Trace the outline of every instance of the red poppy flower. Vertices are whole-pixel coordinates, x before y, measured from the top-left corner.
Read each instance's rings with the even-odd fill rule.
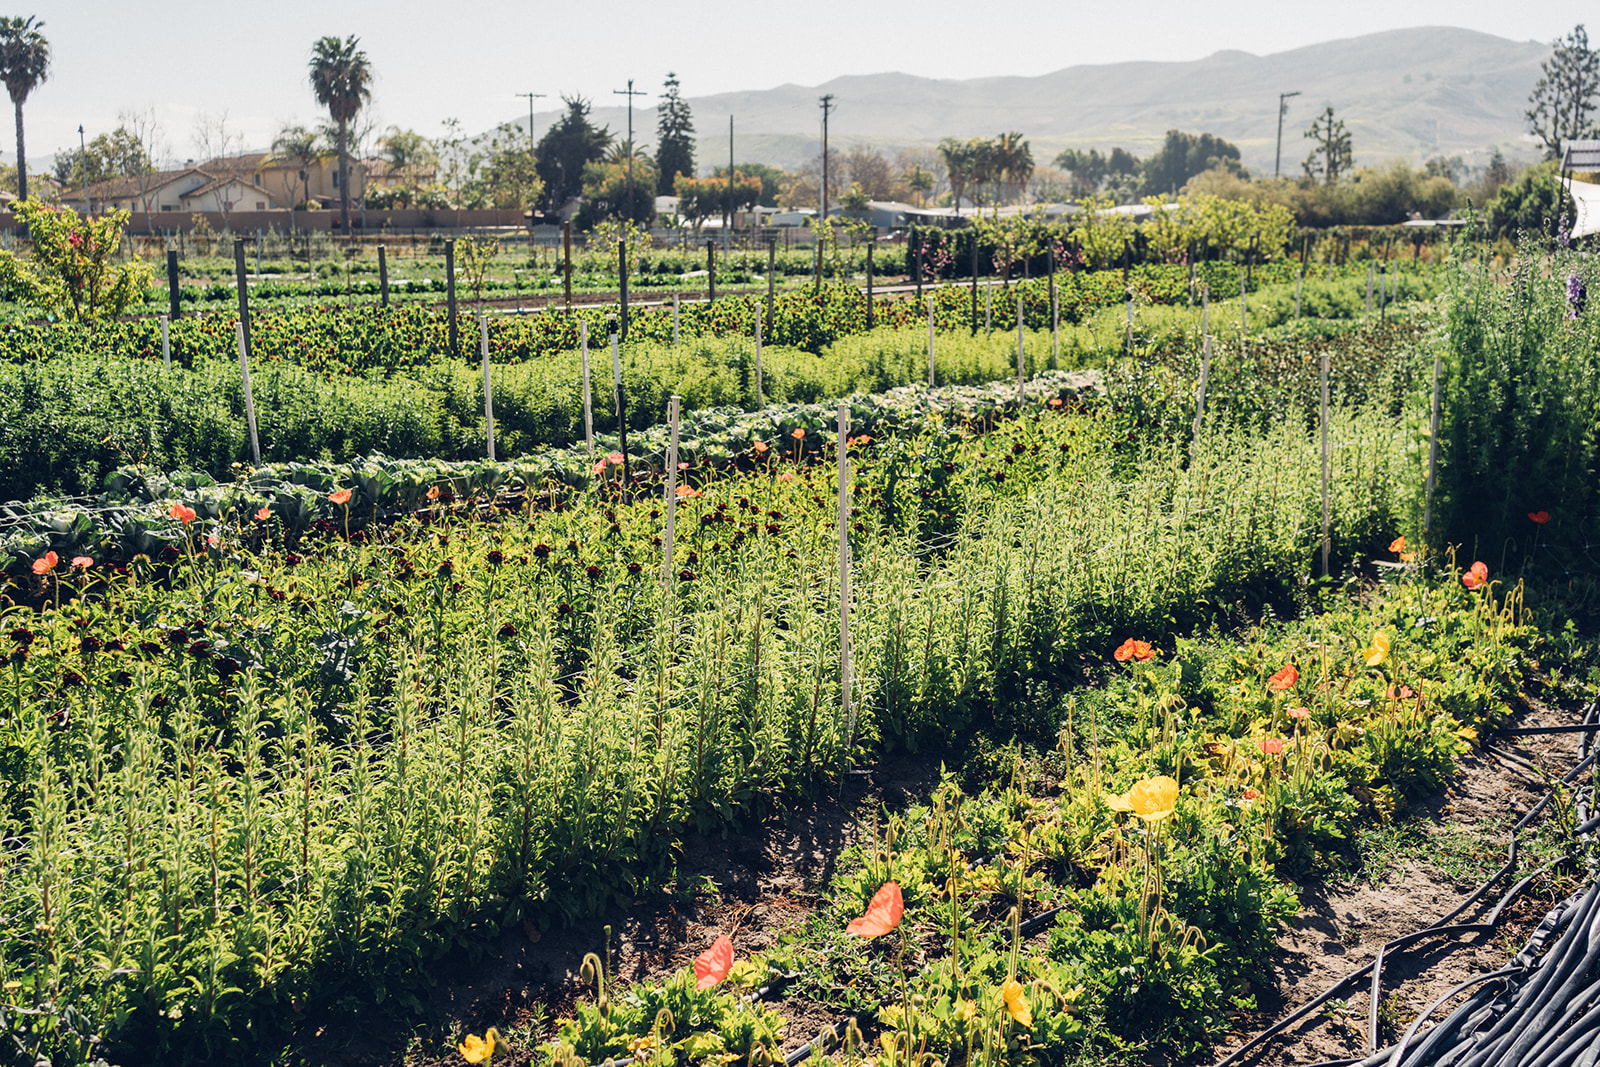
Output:
[[[72,559],[71,564],[72,569],[87,569],[93,566],[94,560],[88,556],[79,556]]]
[[[49,550],[44,556],[33,561],[32,569],[36,575],[43,575],[53,570],[59,561],[58,553]]]
[[[901,889],[895,881],[889,881],[884,884],[872,899],[864,915],[849,922],[845,933],[867,938],[879,936],[895,929],[900,922],[904,911]]]
[[[607,455],[607,460],[613,465],[619,466],[623,464],[625,456],[620,452],[612,452]]]
[[[351,499],[352,493],[350,489],[346,488],[329,494],[329,500],[336,505],[344,505]]]
[[[168,510],[169,517],[178,520],[186,525],[192,523],[196,517],[196,511],[180,503],[174,503]]]
[[[1486,584],[1488,572],[1486,564],[1481,561],[1475,561],[1472,566],[1462,577],[1462,581],[1465,587],[1470,590],[1477,590]]]
[[[1298,671],[1292,663],[1286,665],[1270,677],[1268,681],[1268,689],[1275,691],[1285,691],[1293,687],[1298,682]]]
[[[1130,660],[1146,661],[1154,657],[1155,651],[1149,643],[1141,640],[1128,638],[1113,653],[1114,659],[1119,662],[1126,662]]]
[[[1528,517],[1534,523],[1542,525],[1549,522],[1550,516],[1547,511],[1542,510],[1529,513]]]
[[[271,512],[269,507],[264,506],[255,513],[255,519],[258,521],[266,521],[271,517]]]
[[[1261,792],[1253,788],[1249,788],[1244,791],[1241,798],[1245,803],[1249,803],[1261,797]]]
[[[733,964],[733,951],[730,938],[725,934],[719,936],[710,949],[696,957],[693,967],[697,978],[696,989],[701,990],[712,988],[726,978]]]

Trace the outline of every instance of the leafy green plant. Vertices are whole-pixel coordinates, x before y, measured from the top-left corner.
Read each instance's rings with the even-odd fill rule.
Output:
[[[123,232],[131,216],[126,210],[114,210],[88,220],[69,209],[27,199],[12,206],[14,212],[28,228],[33,244],[33,255],[26,263],[10,251],[0,251],[0,286],[22,300],[68,322],[90,324],[118,318],[132,304],[141,301],[150,271],[141,260],[115,265],[111,258],[120,250]]]

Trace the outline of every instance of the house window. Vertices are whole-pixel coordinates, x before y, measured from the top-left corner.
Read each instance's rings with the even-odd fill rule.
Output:
[[[338,188],[340,175],[338,170],[334,170],[332,173],[332,188]]]
[[[160,211],[167,212],[176,210],[176,205],[168,204],[164,204],[160,206]]]
[[[254,177],[254,184],[258,187],[262,186],[262,175],[258,173]]]
[[[266,203],[262,201],[257,201],[254,208],[258,211],[266,210]]]

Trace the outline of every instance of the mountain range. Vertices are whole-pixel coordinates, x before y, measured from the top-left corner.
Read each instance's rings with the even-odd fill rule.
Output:
[[[1519,42],[1459,27],[1418,27],[1335,40],[1263,56],[1226,50],[1195,61],[1077,65],[1044,75],[941,79],[894,72],[839,77],[823,84],[688,96],[698,135],[697,161],[703,173],[728,159],[727,116],[735,116],[735,160],[793,168],[817,157],[820,146],[820,96],[832,93],[835,107],[829,125],[830,148],[872,145],[886,152],[935,145],[941,138],[987,136],[1014,129],[1028,137],[1036,164],[1047,165],[1063,148],[1125,148],[1141,158],[1158,149],[1168,129],[1211,133],[1240,146],[1244,165],[1256,176],[1271,176],[1275,163],[1278,94],[1292,92],[1283,124],[1282,173],[1297,174],[1311,147],[1302,134],[1328,106],[1347,124],[1358,166],[1402,158],[1416,164],[1434,156],[1459,157],[1470,167],[1481,166],[1497,148],[1511,159],[1532,160],[1539,152],[1524,130],[1523,109],[1551,47],[1545,42]],[[594,107],[590,117],[622,139],[627,125],[624,107]],[[646,149],[655,141],[655,109],[634,109],[635,140]],[[560,114],[553,111],[534,117],[541,134]],[[525,128],[526,117],[508,121]]]

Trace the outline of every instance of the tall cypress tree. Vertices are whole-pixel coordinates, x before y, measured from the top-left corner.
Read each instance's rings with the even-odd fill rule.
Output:
[[[563,95],[562,99],[569,111],[546,132],[535,149],[535,170],[544,187],[542,203],[547,210],[557,210],[582,191],[584,167],[603,158],[613,139],[608,128],[596,129],[589,119],[590,103],[580,95],[569,97]]]
[[[658,171],[657,195],[668,196],[674,195],[677,174],[695,177],[693,125],[689,104],[680,96],[679,83],[674,73],[668,73],[665,83],[665,92],[658,106],[658,140],[656,156]]]

